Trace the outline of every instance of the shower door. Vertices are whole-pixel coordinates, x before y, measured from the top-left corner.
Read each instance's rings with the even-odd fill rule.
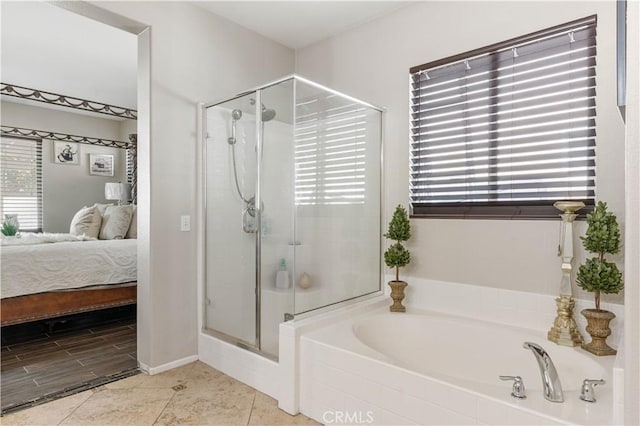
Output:
[[[205,274],[205,328],[254,348],[258,347],[256,320],[257,295],[256,290],[256,245],[257,213],[255,207],[257,180],[257,146],[255,104],[255,93],[251,93],[207,108],[205,148],[206,171],[205,188],[206,199]]]
[[[293,314],[294,284],[293,170],[292,81],[288,80],[209,107],[206,112],[207,136],[205,143],[206,154],[206,224],[205,329],[235,343],[241,343],[268,356],[278,357],[278,329],[286,314]]]

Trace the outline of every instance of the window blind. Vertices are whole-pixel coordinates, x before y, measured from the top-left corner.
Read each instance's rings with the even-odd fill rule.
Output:
[[[360,104],[348,102],[336,95],[330,94],[299,100],[296,104],[296,117],[294,133],[295,143],[295,205],[320,205],[363,204],[365,200],[365,182],[366,160],[365,144],[367,136],[366,123],[366,107]]]
[[[134,155],[131,149],[127,149],[126,152],[126,180],[129,185],[133,183],[134,161]]]
[[[137,146],[133,145],[135,146],[126,150],[126,170],[127,182],[130,186],[131,190],[131,204],[137,204]]]
[[[413,213],[417,215],[484,215],[509,216],[526,215],[539,216],[558,215],[551,206],[556,200],[580,200],[593,205],[595,197],[595,167],[596,127],[595,121],[596,69],[596,17],[593,16],[437,62],[412,68],[410,79],[411,110],[410,195]]]
[[[33,139],[6,137],[2,136],[0,141],[0,216],[3,220],[5,214],[17,214],[21,231],[41,232],[43,227],[42,210],[42,141],[38,139]]]

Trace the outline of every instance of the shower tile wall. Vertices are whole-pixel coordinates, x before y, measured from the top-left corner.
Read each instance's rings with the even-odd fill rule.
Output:
[[[261,284],[262,288],[261,319],[261,348],[264,352],[278,356],[278,341],[279,323],[283,322],[285,313],[294,314],[294,294],[293,289],[296,279],[293,225],[293,183],[294,179],[291,113],[292,91],[289,84],[270,87],[262,91],[263,103],[277,112],[275,118],[264,123],[263,132],[263,149],[261,174],[263,211],[262,224],[261,257]],[[283,258],[289,275],[289,289],[276,289],[276,276]]]

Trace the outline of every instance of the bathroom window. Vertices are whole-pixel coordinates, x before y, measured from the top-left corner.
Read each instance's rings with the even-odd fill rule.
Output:
[[[2,136],[0,142],[0,221],[4,219],[4,214],[17,214],[21,231],[41,232],[43,227],[42,210],[42,140]]]
[[[595,203],[595,168],[596,16],[585,18],[476,50],[411,68],[410,90],[411,104],[411,135],[410,196],[413,216],[431,217],[544,218],[557,217],[558,211],[551,206],[556,200],[580,200],[589,206]]]

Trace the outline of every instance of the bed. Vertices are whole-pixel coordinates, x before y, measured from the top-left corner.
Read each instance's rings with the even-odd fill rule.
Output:
[[[2,326],[22,323],[136,303],[137,259],[137,250],[136,239],[99,240],[93,239],[75,239],[71,241],[40,243],[30,243],[14,240],[14,244],[3,240],[0,257],[1,269],[0,313]]]

